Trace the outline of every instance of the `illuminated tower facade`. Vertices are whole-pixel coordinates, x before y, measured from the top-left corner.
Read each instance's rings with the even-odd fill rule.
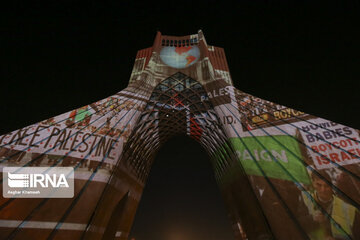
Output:
[[[175,135],[186,135],[196,140],[208,153],[216,179],[224,199],[236,239],[323,239],[327,237],[357,239],[360,229],[358,216],[360,199],[359,132],[354,129],[255,97],[234,88],[223,48],[207,45],[202,31],[186,36],[165,36],[158,32],[152,47],[138,51],[128,87],[113,96],[7,134],[0,136],[0,169],[7,167],[74,167],[74,196],[70,198],[16,198],[8,193],[10,174],[4,170],[2,183],[3,193],[0,204],[0,239],[127,239],[148,175],[157,152],[166,141]]]

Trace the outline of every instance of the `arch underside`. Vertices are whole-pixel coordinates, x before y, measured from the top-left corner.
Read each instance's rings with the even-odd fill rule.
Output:
[[[150,170],[153,159],[156,153],[167,140],[174,136],[181,135],[186,135],[198,141],[206,150],[211,157],[217,154],[219,147],[227,145],[227,138],[217,115],[211,103],[207,97],[206,91],[201,84],[182,73],[178,72],[165,80],[155,87],[149,100],[144,110],[141,114],[124,150],[124,163],[129,164],[139,178],[145,182]],[[220,177],[221,166],[215,165],[215,173],[217,177]]]

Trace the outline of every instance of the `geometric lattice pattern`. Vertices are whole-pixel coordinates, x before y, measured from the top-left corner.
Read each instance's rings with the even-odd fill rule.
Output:
[[[125,154],[127,154],[126,160],[139,175],[141,179],[145,180],[150,170],[152,163],[149,159],[153,159],[154,155],[164,142],[173,136],[178,135],[188,135],[201,143],[208,151],[213,153],[217,150],[216,146],[224,144],[226,139],[225,133],[222,129],[219,119],[214,110],[205,90],[201,84],[180,72],[178,72],[159,83],[154,89],[151,96],[134,129],[133,133],[129,139]]]

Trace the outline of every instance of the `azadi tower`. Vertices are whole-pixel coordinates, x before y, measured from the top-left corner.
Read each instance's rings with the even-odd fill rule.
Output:
[[[74,167],[75,190],[73,198],[29,198],[1,197],[0,208],[0,239],[127,239],[148,175],[157,152],[166,141],[176,135],[186,135],[198,141],[206,150],[230,217],[235,239],[360,239],[359,211],[360,201],[360,142],[359,131],[346,126],[258,98],[234,88],[223,48],[208,45],[200,30],[197,34],[182,36],[168,36],[157,33],[153,46],[138,51],[127,88],[110,97],[49,119],[0,136],[0,165],[5,178],[4,167]],[[3,189],[5,183],[1,178]]]

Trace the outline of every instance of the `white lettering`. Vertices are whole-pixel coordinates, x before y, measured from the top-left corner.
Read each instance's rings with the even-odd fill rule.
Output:
[[[43,184],[44,180],[44,175],[42,174],[33,174],[33,187],[37,187],[37,183],[39,183],[42,187],[46,187],[45,186],[44,182]]]
[[[285,150],[282,150],[279,152],[275,150],[262,150],[260,151],[256,149],[255,148],[251,154],[248,150],[243,150],[242,154],[241,151],[237,150],[236,153],[237,157],[241,160],[256,160],[258,161],[263,160],[269,162],[270,162],[275,158],[276,160],[280,160],[284,162],[284,163],[288,163],[288,158]]]
[[[63,187],[69,187],[68,182],[67,182],[64,174],[61,174],[59,178],[59,180],[57,186],[58,187],[62,186],[60,185],[66,185]]]
[[[266,150],[262,150],[260,154],[262,159],[266,161],[270,161],[271,163],[272,160],[269,154]]]
[[[280,154],[274,150],[272,150],[272,154],[275,158],[280,160],[286,163],[288,163],[288,158],[287,158],[285,150],[281,150],[281,153]]]

